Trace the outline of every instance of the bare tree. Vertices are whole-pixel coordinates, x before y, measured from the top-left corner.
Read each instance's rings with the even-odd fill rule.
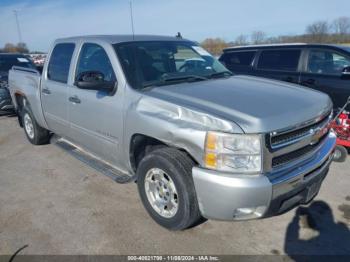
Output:
[[[18,43],[16,47],[17,51],[17,52],[22,53],[28,53],[29,51],[27,47],[26,43],[21,42],[19,43]]]
[[[317,21],[307,26],[306,31],[307,34],[310,35],[310,42],[325,42],[327,38],[327,36],[329,32],[330,27],[327,21]]]
[[[14,44],[10,43],[6,43],[3,49],[4,52],[9,53],[17,52],[16,46]]]
[[[224,40],[220,38],[206,38],[201,44],[203,47],[211,53],[215,55],[217,55],[221,54],[223,49],[228,47],[229,46],[227,42]]]
[[[315,35],[325,34],[329,33],[329,25],[327,21],[317,21],[307,26],[306,31],[308,34]]]
[[[350,17],[340,17],[336,19],[335,19],[332,24],[332,28],[334,29],[335,33],[343,35],[348,34],[350,34]]]
[[[240,34],[242,35],[237,36],[234,42],[234,45],[239,46],[247,45],[248,44],[248,40],[246,35]]]
[[[1,48],[2,52],[9,53],[28,53],[29,51],[27,47],[26,43],[18,43],[17,45],[10,43],[6,43],[3,49],[2,50]]]
[[[266,41],[266,36],[265,32],[261,31],[254,31],[251,35],[251,42],[254,44],[260,44],[264,43],[265,39]]]

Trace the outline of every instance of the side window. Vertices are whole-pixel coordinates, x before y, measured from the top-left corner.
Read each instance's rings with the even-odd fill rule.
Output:
[[[63,83],[67,83],[71,61],[75,46],[75,44],[71,43],[63,43],[61,44],[57,44],[54,48],[51,55],[48,67],[48,79],[59,82]]]
[[[259,60],[257,67],[259,69],[268,70],[291,71],[297,71],[301,50],[297,50],[293,49],[294,50],[272,50],[262,51]]]
[[[81,49],[77,66],[76,75],[77,77],[81,73],[87,71],[98,71],[104,74],[104,79],[107,81],[115,81],[116,79],[113,68],[107,54],[103,48],[99,45],[91,43],[87,43],[82,46],[82,49]]]
[[[224,54],[220,60],[225,64],[228,66],[251,66],[252,63],[256,53],[256,51],[243,51],[238,52],[229,52]]]
[[[317,74],[340,75],[341,75],[342,71],[345,67],[350,66],[350,58],[346,58],[346,57],[335,52],[326,50],[310,50],[308,60],[307,72]]]

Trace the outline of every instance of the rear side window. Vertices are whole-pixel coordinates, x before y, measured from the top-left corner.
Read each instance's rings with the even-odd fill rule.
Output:
[[[63,43],[61,44],[57,44],[54,48],[51,55],[48,67],[48,79],[59,82],[63,83],[67,83],[69,72],[70,65],[75,46],[73,43]]]
[[[230,66],[249,66],[252,64],[256,51],[247,51],[245,52],[230,52],[226,53],[221,57],[220,61],[224,63],[225,65]]]
[[[294,50],[274,50],[262,51],[259,60],[258,65],[258,69],[268,70],[291,71],[297,71],[301,50],[296,50],[292,49]]]

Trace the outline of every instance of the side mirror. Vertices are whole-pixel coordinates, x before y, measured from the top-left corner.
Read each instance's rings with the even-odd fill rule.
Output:
[[[343,68],[342,73],[342,78],[345,79],[350,79],[350,66],[347,66]]]
[[[99,90],[104,91],[110,94],[114,94],[116,90],[117,86],[117,82],[115,81],[105,81],[103,73],[98,71],[86,71],[81,73],[76,77],[75,84],[78,88],[82,89],[93,90]]]

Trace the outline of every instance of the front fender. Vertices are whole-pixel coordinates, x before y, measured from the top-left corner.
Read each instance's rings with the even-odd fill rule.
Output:
[[[156,98],[145,96],[141,96],[130,104],[126,110],[125,135],[124,145],[129,145],[134,134],[142,134],[159,140],[168,145],[186,150],[200,165],[203,165],[204,148],[206,132],[210,130],[232,133],[243,133],[242,129],[234,123],[215,117],[211,115],[178,105]],[[125,146],[125,155],[129,154],[128,147]]]

